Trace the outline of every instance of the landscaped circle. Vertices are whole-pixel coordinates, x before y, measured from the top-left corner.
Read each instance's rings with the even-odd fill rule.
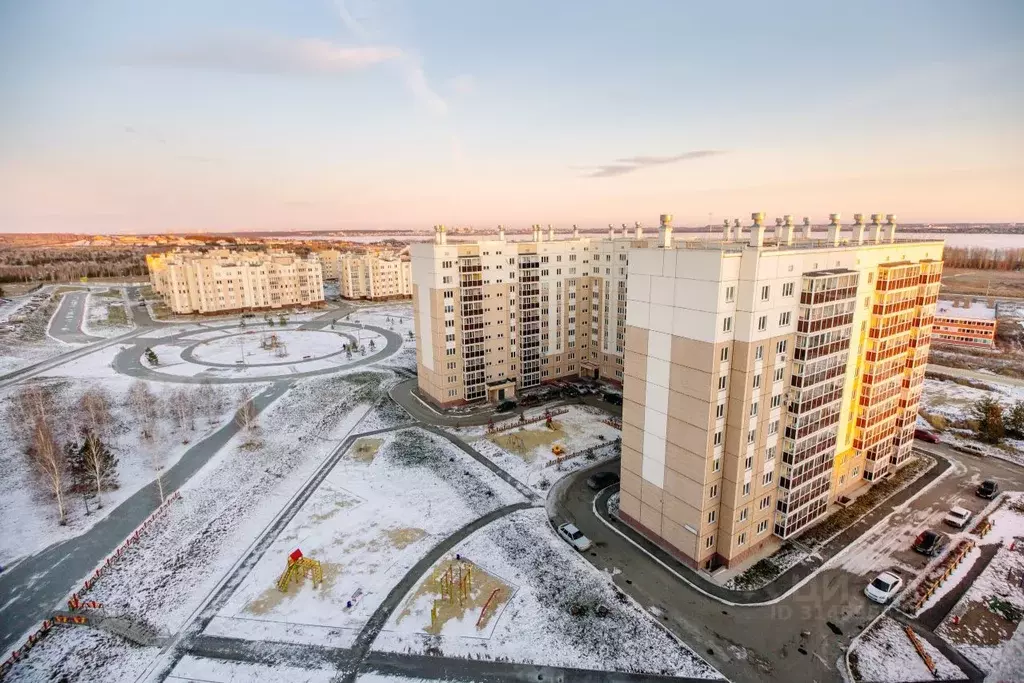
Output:
[[[236,333],[203,341],[190,348],[191,361],[203,364],[223,366],[240,365],[254,367],[315,360],[344,352],[345,345],[351,343],[351,336],[331,331],[311,330],[286,330],[262,329]]]

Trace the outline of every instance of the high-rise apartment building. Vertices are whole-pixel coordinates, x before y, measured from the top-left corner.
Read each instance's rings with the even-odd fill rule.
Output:
[[[799,236],[790,216],[776,221],[775,235],[766,238],[762,214],[756,214],[748,235],[727,223],[719,240],[672,241],[670,226],[663,226],[657,247],[629,251],[620,507],[620,517],[689,565],[708,569],[738,563],[772,539],[791,539],[820,519],[838,497],[891,474],[910,457],[942,267],[943,241],[897,240],[893,216],[883,225],[877,213],[868,227],[859,214],[849,233],[841,228],[838,215],[833,215],[826,239],[813,239],[807,218]]]
[[[321,264],[315,255],[303,257],[285,251],[239,251],[220,249],[206,252],[182,251],[146,255],[152,286],[174,313],[181,314],[260,310],[321,303],[324,299]]]
[[[616,236],[610,227],[608,239],[581,238],[575,227],[570,239],[558,239],[549,225],[546,239],[540,226],[535,224],[530,241],[509,242],[501,228],[497,239],[464,244],[448,243],[445,226],[436,226],[434,242],[410,246],[419,389],[439,404],[450,405],[482,399],[497,401],[515,396],[516,391],[561,377],[579,375],[622,381],[625,337],[627,256],[629,249],[648,246],[638,224],[631,235]]]

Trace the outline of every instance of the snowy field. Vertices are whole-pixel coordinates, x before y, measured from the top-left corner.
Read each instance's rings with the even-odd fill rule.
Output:
[[[195,657],[187,655],[180,660],[166,680],[175,683],[184,681],[210,683],[245,683],[267,681],[287,681],[291,683],[330,683],[339,672],[334,668],[302,668],[284,665],[276,665],[272,666],[245,662],[235,662]]]
[[[362,372],[355,376],[305,379],[276,401],[259,419],[261,439],[257,446],[244,446],[241,436],[230,441],[182,490],[182,496],[99,581],[89,596],[103,603],[108,611],[149,625],[162,634],[175,634],[219,583],[222,578],[322,462],[366,414],[370,405],[380,398],[380,385],[391,373]],[[104,633],[86,629],[63,629],[50,634],[7,679],[21,682],[68,679],[94,682],[133,680],[160,652],[155,648],[140,648]]]
[[[132,331],[135,327],[129,312],[126,307],[126,300],[123,296],[123,290],[116,288],[92,289],[87,297],[86,310],[86,315],[84,319],[83,330],[86,334],[99,337],[114,337]]]
[[[84,501],[80,495],[69,495],[67,526],[58,526],[56,508],[50,495],[35,485],[36,479],[24,453],[23,441],[12,419],[4,419],[0,426],[0,437],[7,446],[0,450],[0,478],[6,483],[0,490],[0,516],[4,521],[4,531],[0,536],[0,565],[85,532],[123,501],[171,466],[195,443],[230,421],[238,404],[235,393],[239,388],[208,387],[209,393],[199,402],[199,388],[142,382],[153,394],[158,411],[149,439],[142,436],[138,417],[129,402],[129,391],[136,380],[114,374],[109,364],[118,349],[110,347],[51,370],[36,381],[36,385],[50,388],[55,396],[57,415],[67,416],[59,421],[58,441],[62,444],[78,438],[71,417],[80,398],[88,391],[102,390],[110,402],[112,420],[102,439],[118,460],[116,471],[117,487],[102,492],[103,509],[86,514]],[[204,408],[182,424],[170,408],[171,399],[183,391]],[[0,412],[8,416],[18,389],[13,387],[0,390]],[[264,385],[246,385],[251,391],[261,391]],[[95,508],[95,500],[90,500],[90,508]]]
[[[475,533],[440,560],[394,614],[374,644],[375,651],[431,653],[457,657],[491,659],[546,665],[720,679],[720,675],[696,654],[665,631],[601,573],[555,536],[543,509],[530,509],[509,514]],[[438,619],[432,623],[431,608],[440,596],[436,576],[442,575],[450,565],[459,566],[455,553],[472,563],[471,585],[463,603],[440,600]],[[495,595],[481,621],[484,602],[496,591]]]
[[[866,683],[901,683],[905,681],[949,680],[966,678],[963,672],[918,634],[919,641],[936,666],[936,673],[934,677],[915,648],[901,624],[888,617],[883,617],[861,637],[850,653],[856,680]]]
[[[1024,400],[1024,388],[992,382],[993,392],[951,382],[925,378],[920,407],[922,412],[941,415],[952,421],[964,420],[971,417],[971,407],[981,400],[992,397],[1008,407],[1019,401]]]
[[[949,613],[936,632],[984,672],[991,673],[1003,658],[1006,645],[1014,636],[1015,631],[1021,631],[1020,622],[1013,623],[998,612],[995,601],[1008,603],[1024,611],[1024,542],[1017,540],[1014,549],[1010,549],[1014,538],[1024,539],[1024,494],[1009,494],[1008,502],[992,515],[993,529],[980,543],[998,543],[1002,546],[990,563]]]
[[[450,443],[426,431],[415,428],[358,440],[290,523],[211,624],[206,634],[281,641],[318,642],[346,648],[398,580],[432,547],[460,527],[499,507],[523,500],[516,490]],[[286,566],[286,556],[296,549],[322,564],[323,584],[315,588],[307,578],[283,593],[275,585]],[[284,622],[301,625],[296,629],[285,627]]]
[[[218,364],[233,364],[242,360],[247,364],[261,364],[281,363],[309,358],[318,358],[331,354],[341,353],[349,342],[346,337],[331,331],[272,330],[268,329],[258,331],[238,329],[203,341],[192,350],[197,361]],[[373,335],[377,344],[382,339],[377,335]]]
[[[560,466],[552,449],[557,445],[571,455],[592,447],[607,445],[596,457],[605,457],[619,452],[611,445],[622,436],[620,430],[604,422],[607,416],[602,410],[585,405],[570,405],[567,413],[553,416],[552,430],[542,421],[487,436],[485,426],[449,429],[503,469],[543,494],[554,482],[572,471],[593,464],[593,460],[580,457],[565,460]],[[527,419],[544,414],[544,407],[527,410]],[[499,424],[513,418],[494,421]]]

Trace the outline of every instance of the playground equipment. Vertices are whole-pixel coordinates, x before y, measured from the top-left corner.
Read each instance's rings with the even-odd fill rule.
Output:
[[[287,567],[277,581],[277,588],[282,592],[286,592],[291,582],[305,576],[309,576],[312,580],[314,588],[322,582],[322,568],[319,561],[304,557],[300,549],[296,549],[288,556]]]
[[[554,444],[551,449],[553,454],[560,457],[565,455],[566,451],[565,447],[561,444]]]
[[[472,583],[472,565],[458,559],[450,564],[438,579],[439,591],[439,598],[435,599],[431,609],[431,627],[435,626],[440,612],[440,608],[446,601],[450,604],[457,602],[461,606],[469,599]]]
[[[476,624],[477,629],[481,628],[482,623],[488,607],[494,599],[500,592],[501,588],[495,588],[482,608]]]

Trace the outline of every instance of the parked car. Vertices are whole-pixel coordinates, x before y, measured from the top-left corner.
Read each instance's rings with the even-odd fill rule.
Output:
[[[929,530],[925,530],[916,539],[913,545],[913,549],[918,552],[925,555],[932,556],[939,554],[949,541],[948,536],[939,532]]]
[[[951,446],[956,450],[968,454],[981,457],[987,456],[985,450],[978,445],[971,443],[956,443]]]
[[[576,398],[580,396],[580,392],[576,387],[572,386],[568,386],[563,390],[563,395],[568,398]]]
[[[578,551],[583,553],[592,547],[592,543],[573,523],[567,523],[558,527],[558,531],[559,535]]]
[[[938,435],[926,429],[916,429],[914,433],[914,438],[926,442],[935,444],[941,441]]]
[[[972,512],[962,507],[953,506],[943,519],[945,523],[957,528],[963,529],[971,518],[972,516]]]
[[[623,399],[622,395],[614,392],[603,392],[603,398],[605,401],[614,405],[623,405]]]
[[[500,402],[495,411],[499,413],[508,412],[515,409],[516,405],[515,401],[507,400]]]
[[[902,578],[895,573],[890,571],[885,571],[879,575],[865,587],[864,593],[871,600],[880,604],[885,604],[891,600],[903,587],[904,583]]]
[[[591,387],[585,384],[581,383],[576,383],[572,386],[574,386],[581,396],[585,396],[594,393]]]
[[[619,482],[619,475],[613,472],[598,472],[587,478],[587,486],[594,490],[601,490]]]
[[[1000,488],[997,482],[993,480],[986,480],[981,483],[976,490],[976,495],[982,498],[989,499],[993,499],[999,492]]]
[[[522,397],[520,400],[520,404],[524,407],[534,406],[540,404],[540,398],[534,394],[533,394]]]
[[[551,387],[542,392],[541,397],[542,400],[548,401],[557,399],[561,397],[562,389],[555,387]]]

